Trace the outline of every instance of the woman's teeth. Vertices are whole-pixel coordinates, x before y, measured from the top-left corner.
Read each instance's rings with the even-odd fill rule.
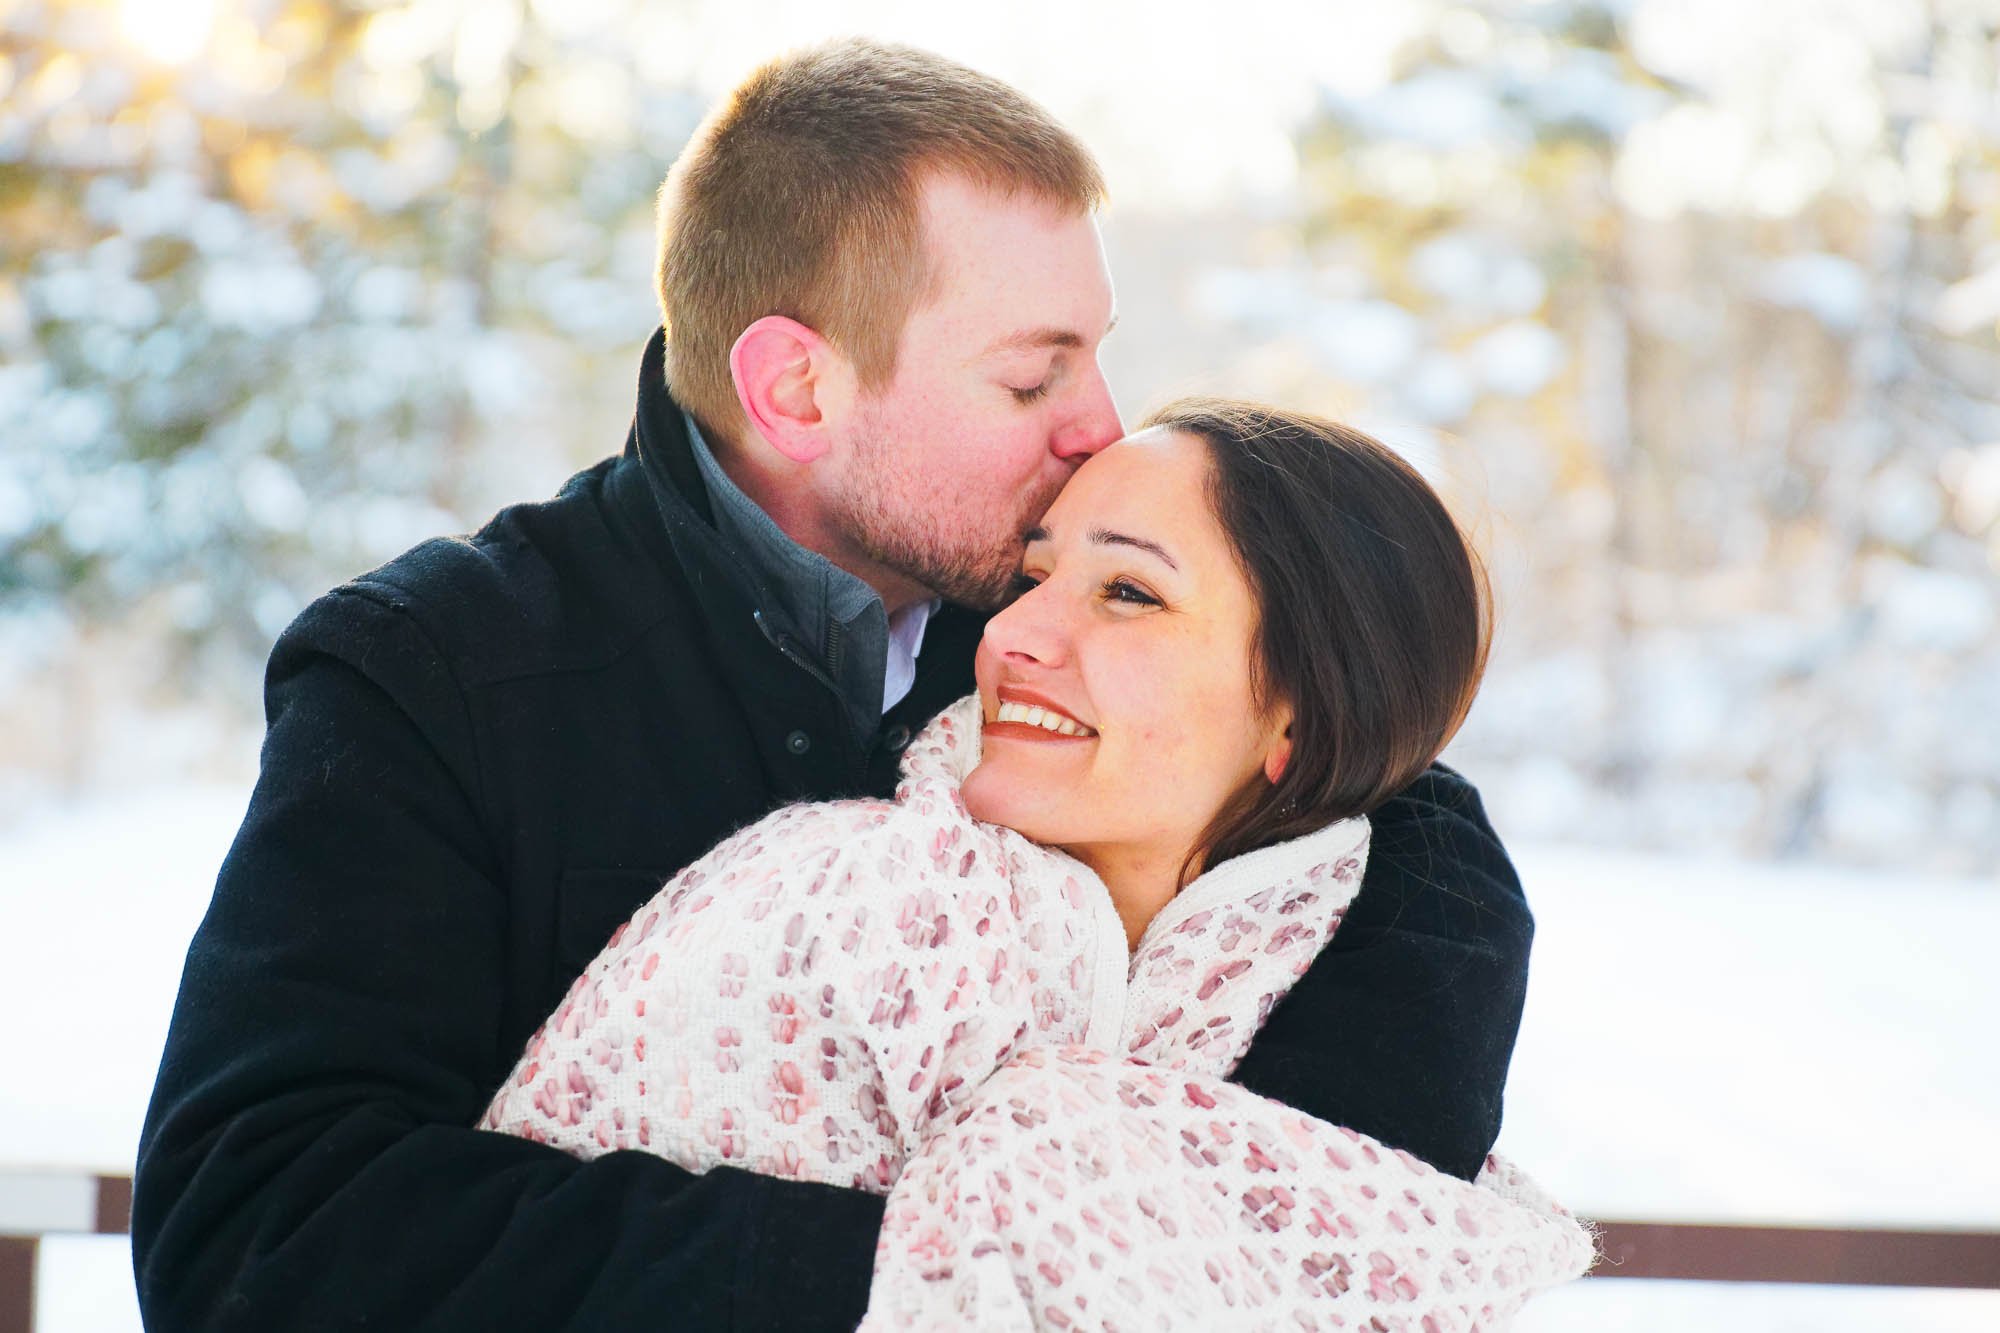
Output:
[[[1003,701],[999,705],[996,721],[1020,723],[1038,727],[1067,736],[1091,737],[1096,733],[1061,714],[1041,707]]]

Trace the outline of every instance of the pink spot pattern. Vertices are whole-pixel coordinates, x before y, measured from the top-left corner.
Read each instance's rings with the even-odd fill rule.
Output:
[[[896,799],[790,806],[737,833],[678,875],[619,929],[529,1043],[479,1124],[588,1157],[638,1147],[698,1172],[722,1164],[888,1195],[866,1328],[1232,1328],[1434,1330],[1493,1328],[1534,1291],[1582,1272],[1592,1251],[1581,1227],[1499,1160],[1469,1185],[1347,1130],[1312,1120],[1226,1082],[1261,1023],[1332,935],[1360,883],[1369,831],[1358,819],[1214,867],[1163,908],[1131,952],[1105,886],[1074,859],[966,814],[958,784],[979,758],[977,698],[950,707],[910,745]]]
[[[1578,1223],[1508,1162],[1492,1157],[1469,1184],[1353,1131],[1317,1121],[1208,1073],[1165,1069],[1083,1046],[1024,1049],[982,1083],[976,1104],[931,1132],[889,1196],[863,1333],[888,1330],[1129,1328],[1450,1333],[1502,1329],[1532,1294],[1580,1275],[1594,1259],[1591,1239]],[[925,1239],[950,1236],[948,1251]]]

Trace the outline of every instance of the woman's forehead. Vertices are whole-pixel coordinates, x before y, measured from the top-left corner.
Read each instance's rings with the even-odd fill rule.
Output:
[[[1086,462],[1064,488],[1039,525],[1027,532],[1028,542],[1082,543],[1109,532],[1125,539],[1111,544],[1160,546],[1171,552],[1219,534],[1208,497],[1208,450],[1198,437],[1156,428],[1114,443]]]

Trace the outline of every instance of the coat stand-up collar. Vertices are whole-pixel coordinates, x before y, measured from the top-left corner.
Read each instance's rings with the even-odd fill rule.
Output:
[[[671,396],[664,372],[664,330],[654,332],[642,361],[637,409],[629,451],[638,454],[679,562],[695,577],[696,590],[710,616],[725,620],[748,613],[760,636],[823,680],[840,700],[857,742],[866,749],[880,724],[889,633],[886,607],[868,583],[794,541],[734,483],[716,459],[690,416]]]

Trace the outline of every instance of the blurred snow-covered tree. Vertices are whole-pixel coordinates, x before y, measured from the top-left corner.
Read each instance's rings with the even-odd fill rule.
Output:
[[[1434,21],[1379,90],[1327,98],[1300,135],[1302,257],[1276,268],[1208,274],[1208,304],[1287,351],[1301,398],[1341,385],[1342,402],[1392,438],[1483,476],[1503,599],[1502,636],[1486,694],[1462,743],[1514,829],[1540,834],[1981,869],[2000,859],[2000,305],[2000,7],[1986,0],[1897,5],[1794,3],[1751,9],[1727,0],[1486,0],[1433,5]]]
[[[158,666],[182,683],[222,669],[232,690],[307,596],[428,536],[456,530],[618,444],[635,348],[658,318],[651,295],[652,193],[700,110],[684,78],[659,67],[660,40],[671,50],[674,7],[435,0],[261,0],[169,6],[26,0],[0,9],[0,599],[0,635],[53,661],[77,649],[76,635],[137,618],[180,648]]]

